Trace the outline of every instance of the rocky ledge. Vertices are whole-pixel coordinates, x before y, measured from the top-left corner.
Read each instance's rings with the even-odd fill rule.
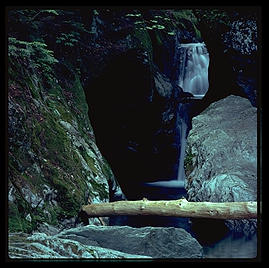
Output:
[[[135,259],[146,258],[150,259],[177,258],[202,258],[202,246],[188,233],[184,229],[171,227],[152,227],[134,228],[127,226],[100,226],[88,225],[64,230],[58,233],[52,228],[47,228],[45,232],[36,232],[31,235],[23,233],[11,233],[9,236],[9,257],[13,259],[21,258],[32,259],[68,259],[72,258],[87,259]]]

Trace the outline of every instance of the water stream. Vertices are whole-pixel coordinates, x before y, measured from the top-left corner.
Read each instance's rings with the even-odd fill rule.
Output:
[[[207,91],[209,86],[208,77],[209,55],[206,47],[204,43],[189,43],[187,44],[180,44],[179,47],[180,52],[179,63],[179,69],[178,84],[182,89],[185,92],[191,93],[195,99],[199,99],[203,98]],[[190,119],[188,105],[189,104],[179,103],[178,111],[177,116],[177,130],[179,139],[178,143],[180,147],[180,153],[178,161],[178,172],[177,177],[172,180],[159,181],[151,183],[146,183],[145,185],[154,187],[177,188],[185,188],[185,177],[184,164],[186,141],[188,133],[190,129]]]
[[[205,246],[203,247],[204,257],[207,258],[233,258],[237,259],[246,258],[256,258],[257,256],[257,236],[256,234],[250,237],[250,238],[245,236],[239,237],[235,237],[231,234],[228,235],[228,236],[210,246]]]
[[[181,44],[179,48],[180,52],[179,75],[178,81],[178,85],[182,88],[184,92],[188,92],[198,98],[202,98],[207,91],[209,86],[208,77],[209,55],[207,51],[206,47],[204,43],[189,43],[187,44]]]

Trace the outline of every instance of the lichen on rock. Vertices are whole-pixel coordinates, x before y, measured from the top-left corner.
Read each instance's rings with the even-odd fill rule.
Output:
[[[113,172],[104,174],[104,165],[107,169],[111,169],[103,158],[97,147],[88,116],[88,109],[83,89],[76,75],[73,82],[69,80],[64,89],[58,81],[63,77],[51,76],[51,80],[44,82],[44,74],[39,72],[37,68],[31,67],[37,65],[38,59],[19,54],[15,56],[11,52],[9,60],[9,70],[10,76],[8,94],[8,111],[9,165],[8,169],[9,215],[9,231],[20,231],[29,232],[37,228],[40,223],[48,222],[50,224],[58,225],[63,221],[77,216],[81,206],[86,203],[89,197],[98,202],[108,201],[108,180],[113,179]],[[12,50],[19,43],[12,42]]]

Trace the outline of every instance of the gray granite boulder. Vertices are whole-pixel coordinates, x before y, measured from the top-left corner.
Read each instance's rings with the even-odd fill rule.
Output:
[[[90,225],[88,226],[80,227],[67,230],[60,233],[58,237],[78,241],[85,245],[97,246],[111,249],[130,254],[134,254],[146,256],[150,256],[152,258],[202,258],[202,248],[198,242],[188,233],[184,229],[171,227],[152,227],[134,228],[127,226],[96,226]]]
[[[106,248],[95,246],[86,245],[77,241],[70,239],[66,239],[55,236],[50,236],[44,233],[35,233],[31,235],[23,233],[13,233],[9,235],[9,250],[8,254],[9,258],[14,259],[105,259],[117,259],[150,258],[149,256],[144,256],[132,254],[129,254]]]
[[[226,98],[213,103],[199,115],[193,118],[192,123],[192,129],[189,134],[187,142],[188,143],[187,154],[192,157],[192,169],[188,172],[187,183],[188,200],[192,201],[226,202],[241,201],[257,201],[257,109],[251,105],[250,100],[237,96],[230,95]],[[255,231],[256,227],[256,220],[230,220],[225,222],[230,230],[238,232],[251,233]]]
[[[10,258],[35,259],[75,259],[79,258],[86,259],[135,259],[146,258],[150,259],[155,258],[202,258],[202,247],[192,236],[183,229],[171,227],[167,228],[161,227],[154,227],[134,228],[127,226],[99,226],[90,225],[75,228],[67,229],[57,234],[50,235],[45,233],[35,233],[31,235],[23,233],[9,233],[9,248],[8,252]]]

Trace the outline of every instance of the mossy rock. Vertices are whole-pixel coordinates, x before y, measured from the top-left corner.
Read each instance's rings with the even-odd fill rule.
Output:
[[[82,205],[86,204],[88,196],[97,197],[100,202],[108,200],[107,176],[110,176],[109,167],[102,157],[96,146],[91,125],[88,116],[88,107],[86,102],[83,88],[76,70],[72,69],[74,74],[73,81],[68,81],[65,88],[57,82],[57,75],[44,86],[43,73],[36,73],[28,66],[20,66],[15,58],[11,58],[14,64],[9,67],[10,78],[9,83],[10,90],[9,95],[12,99],[9,106],[10,123],[9,136],[10,143],[9,172],[8,176],[9,182],[9,231],[16,231],[31,232],[40,224],[46,222],[57,226],[63,220],[71,218],[77,215]],[[94,178],[98,175],[99,181]],[[106,165],[106,170],[101,169]],[[70,126],[69,130],[66,126]]]

